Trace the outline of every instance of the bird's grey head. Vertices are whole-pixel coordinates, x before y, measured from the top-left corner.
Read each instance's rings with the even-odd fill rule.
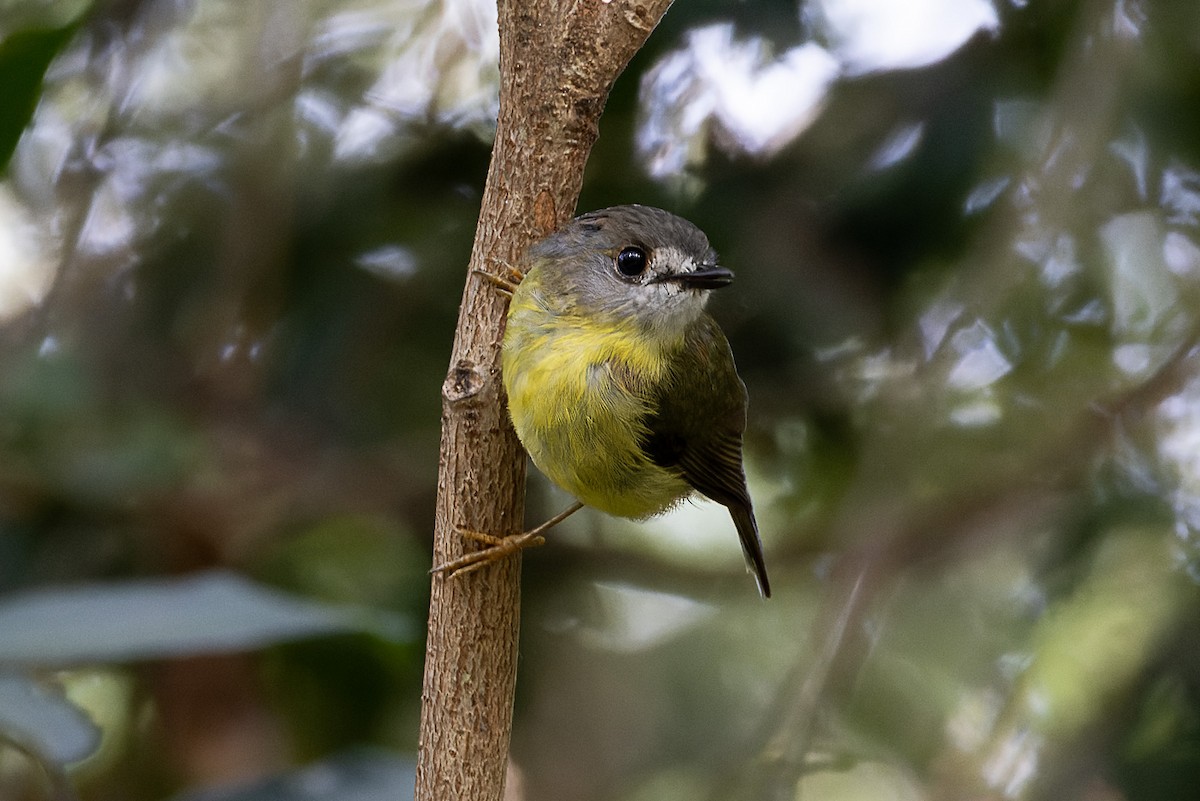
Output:
[[[546,301],[562,312],[576,311],[609,319],[636,320],[649,330],[679,332],[701,315],[710,290],[730,284],[734,275],[717,264],[717,258],[704,233],[689,221],[655,207],[624,205],[596,211],[579,216],[529,250],[529,265],[538,271],[537,282],[545,291]]]

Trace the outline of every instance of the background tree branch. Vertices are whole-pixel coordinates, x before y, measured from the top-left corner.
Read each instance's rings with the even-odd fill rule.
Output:
[[[555,229],[571,215],[579,194],[586,161],[598,133],[598,121],[613,83],[665,13],[670,0],[621,1],[502,0],[499,4],[501,85],[498,125],[448,375],[443,386],[442,435],[434,546],[435,565],[461,556],[464,546],[458,527],[498,534],[522,529],[525,456],[507,418],[498,354],[507,303],[487,282],[475,280],[473,269],[497,274],[516,262],[529,243]],[[510,733],[519,625],[520,556],[460,578],[432,580],[416,789],[416,799],[499,799],[503,794]]]

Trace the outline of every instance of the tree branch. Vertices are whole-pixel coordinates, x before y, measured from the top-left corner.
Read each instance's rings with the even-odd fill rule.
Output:
[[[500,376],[499,351],[506,307],[503,297],[470,270],[499,274],[518,261],[530,243],[557,228],[572,214],[581,187],[584,166],[598,132],[598,121],[613,83],[664,14],[671,0],[501,0],[499,7],[500,51],[500,108],[495,143],[462,302],[449,373],[443,387],[442,439],[434,540],[434,565],[460,557],[465,547],[457,528],[496,533],[518,532],[523,524],[525,456],[509,422]],[[416,789],[417,801],[498,799],[502,798],[510,735],[519,624],[520,555],[463,577],[433,579],[426,657]]]

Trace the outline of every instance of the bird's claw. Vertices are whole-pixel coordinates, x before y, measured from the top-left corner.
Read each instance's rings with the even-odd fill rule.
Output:
[[[580,509],[584,505],[577,501],[565,510],[536,527],[523,533],[508,535],[502,537],[458,527],[457,530],[462,537],[483,544],[484,548],[467,553],[455,559],[432,568],[429,573],[453,577],[467,574],[514,554],[528,547],[536,547],[545,543],[544,533]]]
[[[514,267],[505,264],[502,273],[498,275],[479,268],[475,268],[471,271],[496,286],[497,291],[511,298],[524,277],[523,273]]]
[[[481,532],[459,529],[460,536],[487,546],[481,549],[469,552],[457,558],[430,569],[430,574],[441,574],[451,578],[468,574],[490,564],[501,560],[528,547],[535,547],[545,544],[545,537],[536,531],[499,537]]]

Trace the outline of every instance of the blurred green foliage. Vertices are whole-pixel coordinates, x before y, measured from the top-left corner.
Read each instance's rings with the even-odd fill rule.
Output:
[[[771,97],[754,88],[804,42],[839,58],[838,1],[677,4],[615,87],[589,167],[580,209],[634,201],[671,208],[703,227],[738,281],[712,299],[749,388],[748,470],[778,598],[755,598],[726,516],[701,504],[643,524],[578,514],[527,560],[512,783],[526,799],[867,798],[1180,799],[1200,785],[1200,635],[1197,612],[1200,451],[1200,12],[1190,0],[1055,0],[946,5],[994,12],[994,22],[925,60],[840,71],[777,148],[755,150],[742,133],[801,90],[796,73]],[[390,799],[407,793],[419,715],[422,643],[345,610],[418,623],[425,614],[443,380],[487,165],[497,66],[486,7],[452,0],[143,0],[103,3],[0,2],[0,614],[0,643],[33,640],[74,659],[0,655],[0,799]],[[265,611],[226,616],[187,588],[214,569],[232,571],[312,624],[264,628]],[[651,124],[663,124],[684,165],[658,178],[640,139]],[[648,94],[657,69],[685,51],[693,60],[676,92]],[[533,474],[530,520],[558,511],[567,499]],[[27,614],[29,597],[76,604],[42,620]],[[133,650],[98,656],[80,629]],[[236,644],[216,647],[201,635],[219,620]],[[110,592],[131,599],[133,614],[103,614]]]

